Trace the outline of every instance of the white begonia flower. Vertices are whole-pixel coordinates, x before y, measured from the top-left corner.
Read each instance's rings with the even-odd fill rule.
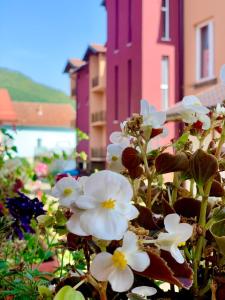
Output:
[[[122,247],[117,248],[112,254],[106,252],[102,252],[96,255],[90,267],[91,274],[99,281],[109,281],[113,290],[117,292],[124,292],[130,289],[134,281],[134,276],[131,268],[138,272],[142,272],[149,266],[150,262],[149,257],[147,253],[139,250],[137,242],[138,242],[137,236],[133,232],[127,231],[124,235]]]
[[[97,238],[105,240],[119,240],[122,238],[128,227],[128,221],[137,217],[139,213],[135,206],[131,202],[133,194],[131,185],[125,177],[117,173],[107,170],[100,171],[91,175],[87,180],[84,187],[84,195],[82,195],[76,199],[76,206],[82,210],[80,217],[80,226],[84,232]]]
[[[85,182],[87,178],[87,177],[84,176],[77,180],[70,176],[66,177],[64,177],[59,180],[55,185],[52,190],[52,196],[59,199],[59,204],[62,206],[70,208],[72,204],[76,202],[76,200],[79,196],[83,194],[84,181]]]
[[[200,114],[198,117],[198,119],[201,123],[202,121],[202,129],[207,130],[209,129],[211,125],[211,121],[208,115]]]
[[[12,159],[8,159],[5,161],[4,162],[2,169],[0,171],[0,177],[3,176],[8,176],[8,175],[13,173],[14,172],[20,167],[22,166],[22,163],[20,159],[18,158],[14,158]]]
[[[129,146],[130,144],[130,136],[125,132],[125,128],[127,121],[125,121],[121,123],[120,124],[121,131],[118,131],[112,132],[109,138],[110,142],[114,144],[118,144],[123,148],[125,148]]]
[[[181,114],[182,118],[185,123],[192,124],[198,121],[202,122],[203,123],[202,127],[205,131],[206,130],[210,128],[210,122],[211,124],[210,118],[206,115],[209,113],[209,109],[203,106],[201,102],[198,98],[198,97],[192,95],[190,96],[185,96],[182,101],[181,103],[184,109],[183,113],[182,111]]]
[[[147,126],[147,125],[152,127],[153,128],[157,129],[162,127],[166,120],[166,112],[161,112],[157,111],[155,107],[149,104],[147,100],[143,99],[141,101],[141,106],[140,115],[144,116],[143,117],[143,125]]]
[[[220,70],[220,78],[222,83],[225,84],[225,64],[223,65],[222,66]]]
[[[146,298],[147,297],[155,295],[157,292],[157,290],[155,288],[147,286],[138,286],[140,287],[133,288],[131,291],[131,292]]]
[[[218,103],[216,107],[215,112],[217,116],[222,116],[220,115],[224,116],[225,114],[225,107],[223,106],[219,103]]]
[[[121,156],[122,158],[122,153],[124,149],[121,145],[117,144],[109,144],[107,147],[107,153],[106,160],[109,165],[109,168],[111,171],[120,172],[123,170],[124,170],[124,166],[122,165]]]
[[[185,261],[183,256],[178,248],[181,244],[182,245],[192,236],[193,228],[192,226],[186,223],[180,223],[180,217],[178,214],[174,213],[175,214],[170,214],[165,217],[164,222],[165,228],[167,232],[161,232],[156,240],[147,241],[147,243],[154,243],[161,249],[169,252],[176,261],[181,264]]]

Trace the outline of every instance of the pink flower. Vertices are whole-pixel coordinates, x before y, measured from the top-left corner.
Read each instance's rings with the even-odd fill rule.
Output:
[[[36,165],[35,170],[35,171],[38,177],[43,177],[47,175],[48,173],[48,166],[45,164],[41,162],[40,162]]]

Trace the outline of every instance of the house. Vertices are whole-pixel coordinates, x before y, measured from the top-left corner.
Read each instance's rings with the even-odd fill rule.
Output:
[[[106,134],[106,118],[105,120],[106,112],[106,48],[102,45],[92,44],[88,46],[83,58],[83,60],[75,59],[70,59],[67,63],[64,72],[69,74],[71,83],[71,96],[75,98],[77,103],[76,110],[76,127],[89,135],[89,140],[78,142],[77,149],[78,152],[83,151],[87,152],[89,164],[88,167],[91,170],[104,168],[105,164],[106,148],[107,141]],[[79,165],[83,164],[78,160]]]
[[[106,0],[102,2],[106,6],[107,16],[107,53],[106,57],[107,69],[107,78],[106,82],[107,98],[107,110],[106,114],[107,126],[107,139],[111,132],[119,129],[120,122],[132,115],[132,113],[140,111],[140,99],[146,99],[159,110],[166,110],[182,99],[183,73],[183,0],[140,0],[126,0],[122,1],[118,0],[112,1]],[[169,130],[169,134],[165,142],[168,142],[175,134],[175,123],[168,124]]]
[[[0,89],[0,103],[1,107],[0,114],[0,126],[9,130],[9,131],[14,137],[14,143],[17,147],[19,156],[30,158],[51,151],[59,151],[64,150],[69,153],[74,152],[76,140],[75,139],[75,112],[73,107],[68,103],[59,103],[61,104],[54,103],[13,101],[6,89]]]

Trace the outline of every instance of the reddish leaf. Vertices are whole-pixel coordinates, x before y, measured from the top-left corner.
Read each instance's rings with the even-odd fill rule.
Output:
[[[152,212],[147,207],[136,204],[137,205],[135,205],[139,212],[139,216],[133,221],[137,222],[141,227],[143,227],[148,230],[154,230],[159,229],[159,228],[155,222],[153,218]]]
[[[213,155],[207,153],[201,149],[198,149],[192,156],[190,159],[190,171],[193,177],[197,184],[202,185],[204,185],[208,179],[217,173],[218,169],[218,163],[216,159]]]
[[[210,196],[219,197],[223,197],[225,193],[223,188],[221,184],[217,180],[213,180],[213,181],[210,192]]]
[[[125,148],[122,154],[122,164],[128,169],[133,169],[140,165],[141,161],[140,154],[137,150],[131,147],[126,147],[128,148]]]
[[[168,153],[163,153],[158,156],[155,161],[155,164],[156,170],[158,174],[162,174],[179,171],[185,171],[188,169],[189,165],[189,161],[187,156],[184,152],[180,152],[175,155]]]
[[[188,277],[176,277],[175,274],[166,261],[153,250],[148,248],[147,252],[150,258],[150,265],[144,272],[140,273],[140,274],[150,278],[152,279],[164,281],[179,286],[177,287],[182,287],[188,289],[191,287],[192,283],[192,277],[191,279],[192,274],[192,272],[190,276],[188,271],[184,272],[184,276],[188,275]],[[177,269],[175,268],[176,272],[180,275],[181,271],[178,272],[178,267]],[[172,263],[170,264],[174,267]],[[182,263],[181,267],[184,265]]]
[[[191,287],[192,283],[193,272],[192,270],[187,262],[185,262],[182,264],[177,263],[176,261],[171,255],[168,251],[161,250],[161,256],[167,263],[173,272],[175,277],[181,282],[184,287],[188,289]]]
[[[177,214],[181,215],[184,217],[190,218],[195,217],[199,218],[200,215],[201,201],[193,198],[181,198],[176,201],[174,205],[174,208]],[[207,210],[207,215],[209,214],[210,210],[210,206],[208,203]]]

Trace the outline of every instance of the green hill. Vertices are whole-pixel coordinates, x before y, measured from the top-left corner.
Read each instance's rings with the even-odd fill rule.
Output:
[[[69,103],[74,105],[74,101],[64,93],[58,90],[35,82],[30,78],[19,72],[10,70],[4,68],[0,68],[0,88],[5,88],[8,90],[13,101],[37,102],[58,103]]]

